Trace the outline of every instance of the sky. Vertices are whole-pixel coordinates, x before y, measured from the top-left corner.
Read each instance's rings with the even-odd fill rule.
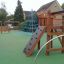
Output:
[[[22,3],[23,10],[27,11],[25,10],[30,11],[31,10],[35,10],[35,11],[39,9],[40,7],[41,6],[49,2],[54,1],[52,0],[20,0]],[[17,4],[17,0],[0,0],[0,6],[1,8],[1,3],[5,3],[7,12],[10,14],[14,14],[14,12],[16,8]],[[64,4],[64,0],[57,0],[60,4],[60,6],[63,2]]]

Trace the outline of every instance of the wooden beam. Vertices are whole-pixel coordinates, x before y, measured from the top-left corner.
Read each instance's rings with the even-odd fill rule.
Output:
[[[51,49],[46,50],[50,52],[51,51],[59,51],[63,50],[64,52],[64,48],[49,48]]]
[[[64,27],[64,26],[49,26],[49,29],[63,29]]]
[[[62,32],[48,32],[48,35],[62,35],[64,33]]]
[[[62,48],[64,48],[64,35],[62,38]],[[62,50],[62,53],[64,53],[64,50]]]
[[[38,51],[40,48],[40,41],[39,39],[38,46]]]
[[[62,39],[60,38],[58,38],[60,42],[61,46],[62,44]],[[57,32],[56,28],[55,30],[54,28],[55,32]],[[58,34],[57,36],[59,36]]]
[[[52,41],[46,45],[46,55],[49,55],[49,53],[48,49],[52,48]],[[49,35],[47,35],[47,40],[48,42],[51,38],[51,36]]]
[[[51,41],[51,48],[53,48],[53,42]],[[53,35],[51,35],[51,40],[53,38]]]
[[[62,38],[62,48],[64,48],[64,35]],[[64,27],[64,21],[63,19],[62,24]],[[64,32],[64,28],[63,27],[62,32]],[[64,50],[62,50],[62,53],[64,53]],[[64,17],[63,18],[64,20]]]

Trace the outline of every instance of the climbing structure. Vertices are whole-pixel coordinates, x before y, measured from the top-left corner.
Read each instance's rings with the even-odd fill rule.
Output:
[[[48,13],[48,15],[47,13],[45,17],[43,13],[43,15],[39,15],[39,27],[40,25],[43,26],[45,25],[46,26],[47,36],[47,41],[48,41],[53,38],[54,35],[58,35],[56,36],[63,35],[64,33],[64,19],[54,19],[54,15],[50,13]],[[46,45],[46,55],[49,55],[50,51],[59,51],[64,52],[64,37],[60,38],[59,37],[60,43],[62,47],[57,49],[55,48],[53,48],[53,43],[51,42]]]
[[[37,44],[40,44],[39,40],[40,42],[40,39],[44,33],[45,27],[43,26],[39,26],[33,35],[29,42],[26,46],[24,50],[24,53],[29,56],[30,55],[33,53],[34,49]],[[41,46],[37,47],[40,48],[40,47]]]
[[[37,26],[39,26],[35,33],[33,35],[29,42],[26,46],[24,50],[24,53],[29,56],[32,54],[36,45],[37,43],[38,45],[39,50],[40,48],[40,39],[43,35],[44,31],[48,32],[47,33],[47,41],[48,41],[53,38],[54,35],[58,35],[56,36],[63,35],[64,33],[64,20],[62,19],[54,19],[54,15],[48,12],[48,14],[47,12],[44,16],[44,14],[40,15],[38,15],[39,21],[39,25]],[[64,37],[60,38],[59,37],[60,43],[62,47],[57,49],[55,48],[53,48],[53,43],[51,42],[46,45],[46,55],[49,55],[50,51],[62,51],[60,52],[64,53]],[[55,22],[55,20],[57,24],[56,25],[54,24]],[[60,21],[60,25],[59,23]]]
[[[22,31],[29,32],[35,32],[38,26],[38,25],[37,21],[33,20],[27,20],[22,24],[21,29]]]
[[[33,11],[31,11],[30,15],[26,17],[26,19],[24,23],[22,24],[21,25],[21,30],[27,32],[35,32],[38,26],[38,19],[36,13]]]

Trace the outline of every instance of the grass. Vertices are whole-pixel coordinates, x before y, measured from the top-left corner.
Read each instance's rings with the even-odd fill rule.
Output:
[[[20,31],[12,31],[8,33],[7,32],[2,34],[0,34],[0,64],[36,64],[32,61],[34,60],[35,56],[37,53],[37,49],[35,49],[33,55],[31,57],[27,57],[23,52],[23,50],[25,46],[28,42],[32,35],[31,33],[28,33]],[[59,52],[51,52],[49,56],[46,56],[45,53],[45,48],[44,48],[38,57],[37,61],[38,63],[39,64],[64,64],[64,54],[62,54]],[[60,47],[60,44],[58,39],[57,39],[55,40],[54,41],[54,45],[53,43],[54,47]],[[43,36],[41,40],[41,45],[45,43],[46,41],[46,34],[44,34],[44,38]]]

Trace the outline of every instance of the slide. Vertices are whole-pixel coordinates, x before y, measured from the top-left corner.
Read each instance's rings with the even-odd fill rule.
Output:
[[[32,36],[30,40],[24,49],[24,53],[28,56],[32,55],[32,54],[34,50],[34,49],[39,42],[39,41],[44,33],[45,29],[45,26],[39,26],[35,32]]]

